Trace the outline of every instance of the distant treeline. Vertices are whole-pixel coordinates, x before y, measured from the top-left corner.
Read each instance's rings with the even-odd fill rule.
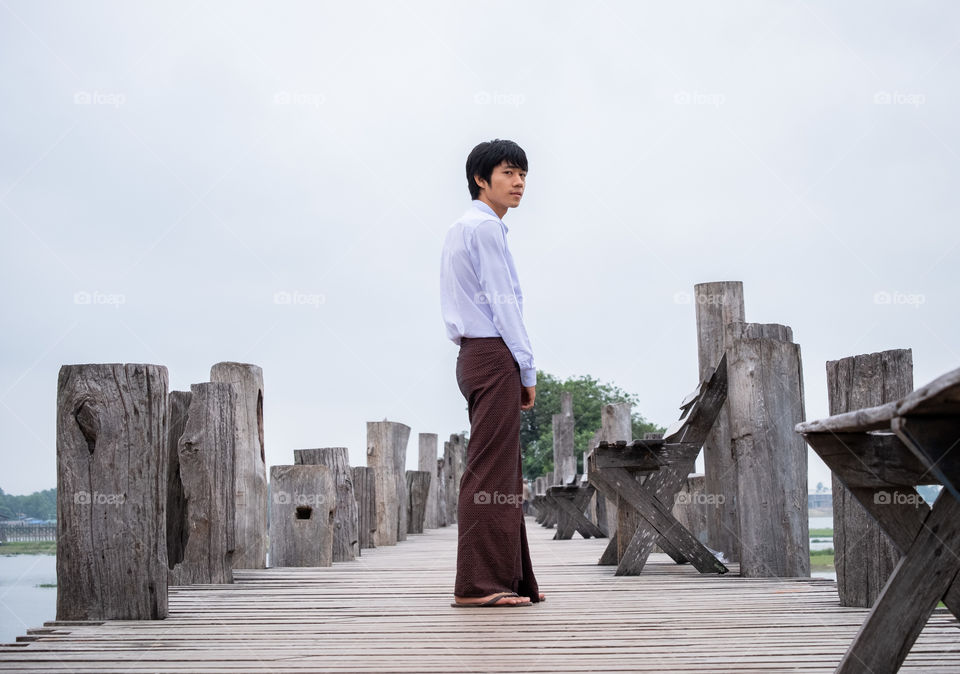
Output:
[[[0,520],[11,520],[23,517],[45,520],[56,519],[56,489],[52,488],[27,495],[8,495],[0,487]]]

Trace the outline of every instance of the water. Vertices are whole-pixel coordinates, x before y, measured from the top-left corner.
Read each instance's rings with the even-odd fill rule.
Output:
[[[810,529],[828,528],[833,529],[833,516],[820,516],[818,517],[809,517],[808,520]]]
[[[41,627],[45,621],[54,620],[56,615],[56,587],[45,588],[35,587],[39,584],[56,584],[56,555],[0,555],[0,643],[14,643],[17,637],[25,635],[28,628]]]
[[[816,529],[833,528],[833,516],[817,516],[808,518],[808,525],[810,529]],[[817,550],[832,549],[834,545],[832,537],[816,536],[818,537],[811,537],[810,550]],[[836,571],[812,572],[810,577],[836,580]]]

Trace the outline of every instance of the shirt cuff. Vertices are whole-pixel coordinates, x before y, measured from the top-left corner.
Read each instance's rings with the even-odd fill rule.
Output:
[[[536,368],[530,368],[526,369],[521,369],[521,382],[523,386],[528,387],[532,387],[536,385]]]

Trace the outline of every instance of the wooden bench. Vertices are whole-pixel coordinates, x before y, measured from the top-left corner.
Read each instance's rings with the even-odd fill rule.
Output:
[[[586,539],[591,537],[605,538],[606,534],[599,526],[588,519],[584,513],[596,491],[595,487],[585,480],[583,476],[573,475],[567,477],[562,485],[555,485],[547,488],[547,499],[557,515],[557,529],[554,536],[554,540],[568,540],[572,538],[574,533],[578,532]]]
[[[674,500],[689,474],[694,472],[694,465],[707,434],[714,423],[726,398],[726,360],[724,356],[710,377],[681,403],[682,416],[660,438],[614,443],[600,442],[587,458],[589,480],[601,494],[612,499],[619,497],[618,518],[621,524],[600,559],[600,563],[618,563],[616,575],[638,575],[656,544],[678,563],[690,563],[702,573],[725,573],[729,570],[685,527],[672,514]]]
[[[899,668],[938,602],[942,600],[954,616],[960,617],[960,492],[960,367],[895,402],[796,425],[796,429],[888,535],[903,555],[836,672],[894,672]],[[944,487],[932,508],[928,507],[914,487],[927,484],[939,484]]]

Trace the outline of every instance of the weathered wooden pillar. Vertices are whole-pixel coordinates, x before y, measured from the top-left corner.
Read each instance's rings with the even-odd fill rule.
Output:
[[[359,556],[358,510],[354,489],[352,472],[349,463],[349,455],[347,447],[332,447],[294,450],[295,465],[324,465],[330,470],[333,477],[336,491],[336,508],[334,518],[333,562],[350,561]]]
[[[375,547],[375,535],[377,523],[376,512],[376,483],[374,469],[366,466],[352,467],[353,484],[358,514],[358,541],[360,550]]]
[[[436,476],[437,470],[437,459],[438,435],[433,433],[420,433],[418,437],[419,443],[418,470],[427,472],[429,476],[428,495],[423,528],[428,529],[437,528],[439,519],[438,504],[439,481]]]
[[[804,419],[801,358],[799,345],[792,342],[792,331],[786,325],[733,322],[726,329],[729,425],[738,478],[737,505],[741,541],[740,558],[741,575],[747,577],[808,577],[810,565],[807,502],[807,449],[802,437],[792,429]]]
[[[190,403],[183,432],[177,441],[179,473],[186,505],[184,513],[184,542],[182,558],[170,570],[169,583],[175,585],[232,583],[233,558],[235,545],[235,518],[234,465],[238,442],[236,415],[238,410],[239,390],[234,384],[209,382],[191,385]]]
[[[439,457],[436,462],[434,481],[437,487],[437,501],[436,505],[437,513],[437,522],[439,527],[445,527],[449,523],[447,507],[446,482],[445,477],[445,460]]]
[[[574,451],[574,423],[572,394],[568,392],[561,392],[561,413],[552,417],[554,465],[559,484],[562,484],[577,474],[577,466]]]
[[[701,474],[690,474],[674,499],[673,516],[703,544],[707,545],[707,513],[709,509],[714,507],[716,499],[709,494],[705,493],[705,477]]]
[[[367,422],[367,464],[375,470],[377,524],[374,543],[378,546],[393,545],[406,538],[406,485],[405,474],[406,448],[411,428],[401,423],[384,420],[380,422]]]
[[[639,525],[639,520],[635,510],[624,498],[618,497],[616,501],[608,500],[606,504],[607,522],[607,531],[617,531],[616,560],[611,560],[608,554],[600,559],[605,564],[617,564],[622,557],[623,552],[631,540]],[[601,426],[602,440],[607,442],[632,441],[632,406],[628,403],[615,403],[602,406],[601,412]]]
[[[463,435],[451,434],[449,441],[444,443],[444,453],[447,511],[447,521],[452,524],[456,522],[460,483],[466,464],[466,443]]]
[[[167,476],[166,439],[168,412],[168,375],[166,367],[148,364],[86,364],[62,366],[59,373],[57,393],[57,620],[158,620],[167,617],[166,480]]]
[[[851,607],[872,607],[900,558],[897,548],[875,521],[834,475],[832,479],[835,564],[840,605]],[[829,414],[833,415],[880,405],[900,399],[913,391],[912,350],[898,349],[844,358],[826,363],[829,406]]]
[[[417,471],[407,470],[405,474],[407,495],[407,511],[408,533],[415,534],[424,533],[424,524],[431,480],[431,475],[429,471]]]
[[[606,536],[610,537],[610,531],[608,527],[606,503],[607,499],[602,496],[596,489],[591,499],[588,514],[593,522],[603,531]],[[588,473],[588,464],[587,457],[602,439],[602,430],[598,429],[592,437],[583,455],[583,473],[586,477]]]
[[[703,446],[705,476],[704,492],[715,496],[715,505],[707,509],[707,533],[709,546],[723,553],[728,560],[735,562],[740,560],[739,519],[737,513],[737,465],[730,441],[728,413],[729,407],[728,401],[721,410]],[[695,285],[694,290],[698,345],[699,381],[705,381],[715,369],[726,350],[725,326],[729,323],[745,321],[744,299],[742,281],[704,283]]]
[[[266,567],[267,539],[267,479],[264,444],[263,405],[263,373],[259,366],[244,363],[220,362],[211,367],[210,382],[233,383],[238,387],[238,412],[236,416],[237,447],[234,478],[236,513],[235,535],[236,547],[233,559],[233,568],[262,568]]]
[[[331,566],[333,561],[334,517],[336,506],[336,487],[331,470],[324,465],[271,465],[270,475],[272,499],[270,515],[269,550],[271,567],[320,567]]]
[[[167,565],[171,570],[183,560],[188,537],[187,514],[187,501],[180,472],[179,449],[179,441],[186,427],[192,395],[189,391],[170,391],[168,398],[168,417],[166,450],[167,474],[166,527]]]

